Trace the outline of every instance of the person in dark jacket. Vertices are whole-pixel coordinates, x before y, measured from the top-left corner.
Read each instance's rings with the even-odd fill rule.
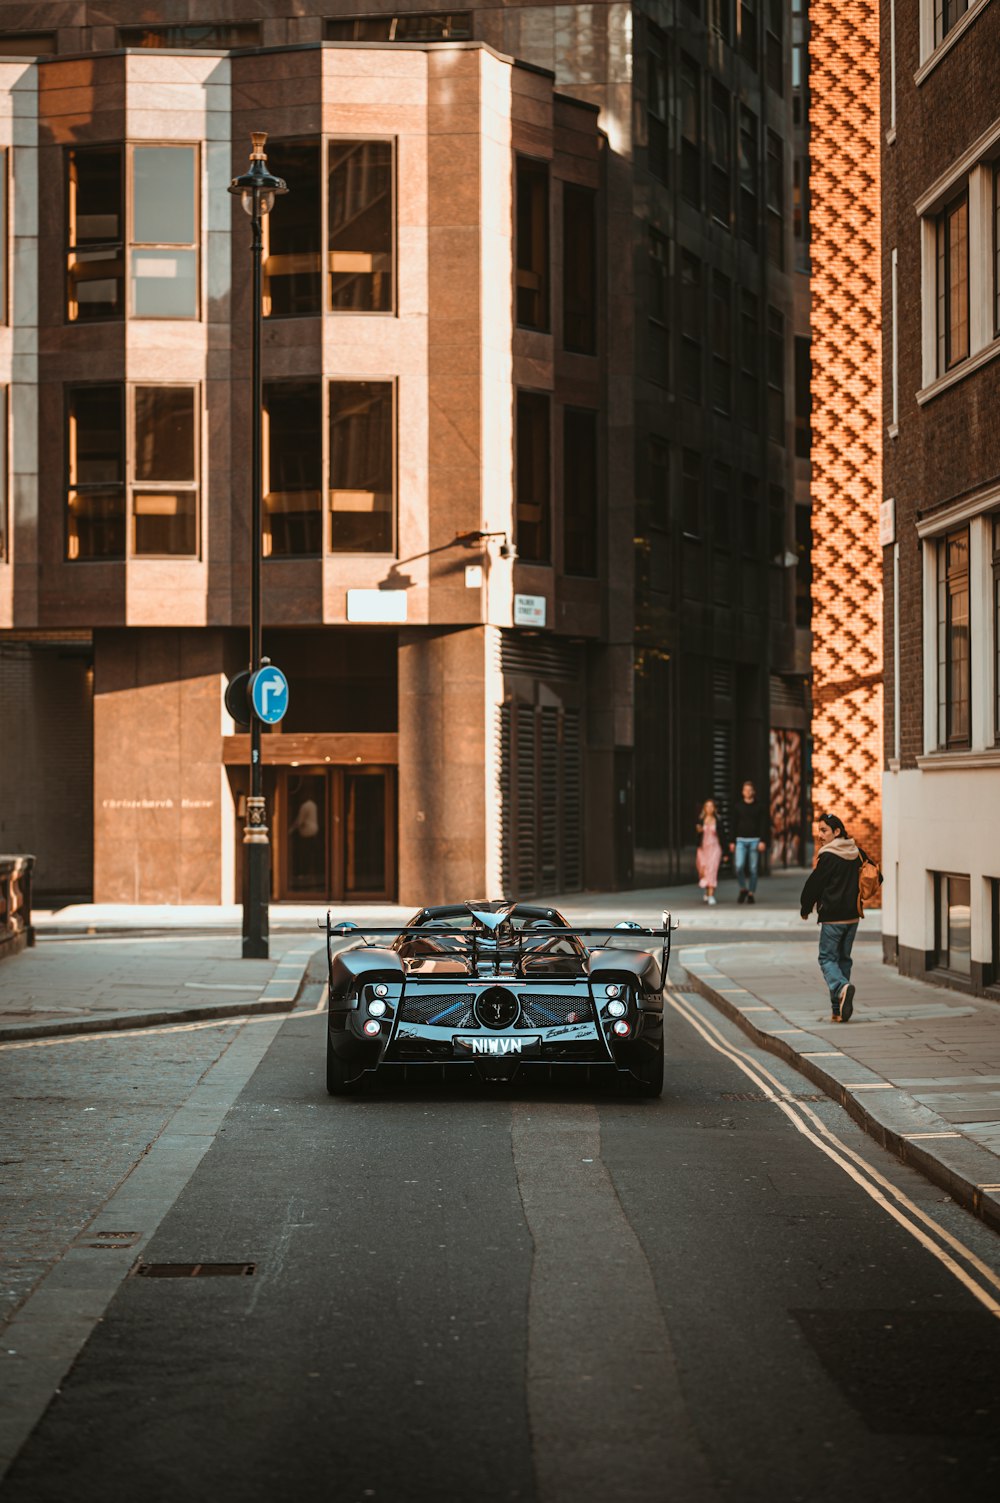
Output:
[[[820,816],[817,829],[821,848],[816,864],[803,887],[800,902],[801,918],[806,921],[815,906],[821,928],[818,955],[819,965],[829,989],[831,1004],[831,1021],[847,1023],[852,1015],[856,988],[851,983],[852,960],[851,954],[860,916],[859,901],[859,876],[863,862],[862,854],[838,816],[827,813]]]
[[[736,804],[729,849],[734,858],[734,873],[740,884],[738,903],[754,904],[760,857],[767,849],[768,815],[757,799],[754,784],[748,780],[742,786],[741,797]]]

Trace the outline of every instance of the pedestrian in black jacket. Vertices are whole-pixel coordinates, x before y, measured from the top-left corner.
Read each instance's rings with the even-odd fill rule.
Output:
[[[828,813],[820,816],[817,829],[822,848],[814,869],[804,884],[800,901],[801,918],[807,919],[815,905],[821,928],[818,959],[820,968],[828,985],[831,1003],[831,1021],[847,1023],[852,1015],[856,988],[851,983],[852,960],[851,953],[861,913],[859,903],[859,876],[863,862],[862,854],[838,816]]]
[[[743,783],[740,799],[736,802],[729,848],[734,860],[734,873],[740,883],[737,902],[754,905],[760,858],[766,850],[769,821],[767,812],[758,801],[754,784],[748,780]]]

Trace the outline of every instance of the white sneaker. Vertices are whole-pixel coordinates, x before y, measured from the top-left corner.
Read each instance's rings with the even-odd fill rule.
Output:
[[[713,896],[708,896],[707,901],[710,906],[716,906],[717,899]]]
[[[703,893],[703,903],[708,904],[711,900],[707,893]]]

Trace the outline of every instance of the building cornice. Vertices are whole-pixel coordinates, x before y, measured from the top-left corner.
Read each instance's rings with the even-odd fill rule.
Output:
[[[916,760],[917,766],[922,772],[941,771],[958,771],[988,769],[1000,770],[1000,747],[994,748],[932,753],[924,756],[918,756]]]
[[[978,163],[1000,139],[1000,118],[998,118],[936,179],[914,204],[915,211],[918,217],[922,217],[932,210],[942,206],[952,187]]]
[[[918,516],[916,527],[918,537],[923,538],[938,534],[993,508],[1000,503],[1000,480],[995,480],[971,494],[955,500],[924,515]]]
[[[977,371],[1000,355],[1000,336],[977,351],[959,365],[945,373],[926,386],[915,393],[916,400],[919,406],[924,406],[942,393]]]

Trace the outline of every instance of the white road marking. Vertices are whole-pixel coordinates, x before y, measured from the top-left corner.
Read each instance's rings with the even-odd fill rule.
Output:
[[[726,1039],[714,1024],[703,1018],[683,999],[668,990],[667,1002],[717,1052],[730,1059],[786,1116],[799,1132],[858,1184],[860,1188],[948,1270],[992,1315],[1000,1317],[1000,1299],[979,1283],[914,1220],[919,1221],[988,1283],[1000,1291],[1000,1276],[986,1265],[976,1254],[919,1207],[901,1190],[834,1134],[811,1108],[793,1100],[777,1078],[764,1066]],[[890,1203],[887,1194],[898,1202],[898,1206]]]

